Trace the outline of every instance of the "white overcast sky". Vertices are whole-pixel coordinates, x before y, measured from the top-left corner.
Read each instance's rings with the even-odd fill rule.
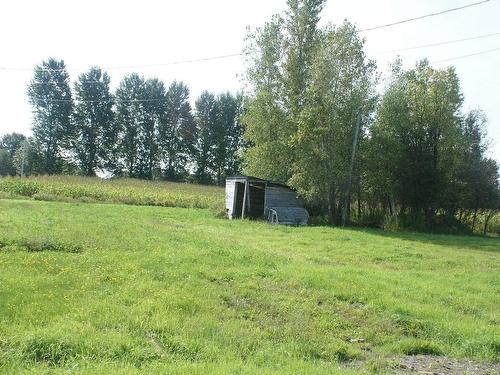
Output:
[[[286,7],[286,0],[203,0],[161,1],[49,0],[37,1],[18,0],[3,2],[0,17],[0,67],[31,68],[50,56],[65,60],[73,82],[80,73],[94,64],[108,69],[114,88],[126,72],[136,71],[148,77],[159,77],[168,85],[174,79],[184,81],[190,87],[192,100],[205,89],[215,92],[229,91],[236,92],[242,87],[243,60],[239,57],[206,62],[133,69],[112,69],[118,66],[153,64],[237,53],[243,50],[247,26],[255,28]],[[399,53],[406,66],[412,66],[417,59],[427,57],[432,62],[500,47],[500,36],[429,48],[387,53],[386,51],[500,32],[500,0],[492,0],[484,4],[458,11],[409,23],[363,33],[366,38],[366,51],[369,57],[377,60],[380,71],[386,71],[388,63]],[[465,97],[465,109],[481,107],[489,118],[488,132],[493,144],[491,155],[500,162],[500,51],[434,65],[441,67],[452,64],[456,67]],[[473,3],[479,0],[329,0],[322,14],[322,23],[339,23],[346,18],[362,28],[366,28]],[[31,71],[0,70],[0,135],[14,131],[29,134],[31,126],[31,111],[27,101],[26,88],[31,76]]]

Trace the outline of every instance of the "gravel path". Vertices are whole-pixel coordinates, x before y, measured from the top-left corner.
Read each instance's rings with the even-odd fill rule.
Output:
[[[482,363],[464,359],[463,360],[447,358],[443,356],[421,355],[417,355],[415,356],[407,356],[395,358],[399,363],[399,367],[396,372],[400,374],[428,374],[439,375],[443,374],[460,375],[464,374],[475,375],[496,375],[500,374],[500,363]]]

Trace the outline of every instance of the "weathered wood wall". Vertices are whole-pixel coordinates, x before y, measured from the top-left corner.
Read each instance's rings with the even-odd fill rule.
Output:
[[[225,205],[227,214],[230,219],[232,219],[234,202],[235,192],[235,181],[233,180],[226,180],[225,197]]]
[[[303,200],[298,197],[296,192],[290,189],[285,187],[268,185],[266,188],[265,207],[303,207],[304,203]]]

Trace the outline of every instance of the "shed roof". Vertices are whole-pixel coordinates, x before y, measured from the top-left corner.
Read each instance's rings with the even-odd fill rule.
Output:
[[[253,176],[241,175],[233,175],[235,176],[230,176],[226,177],[226,180],[244,180],[250,182],[266,183],[268,185],[272,185],[285,187],[289,189],[293,190],[292,188],[285,184],[279,182],[258,178]]]

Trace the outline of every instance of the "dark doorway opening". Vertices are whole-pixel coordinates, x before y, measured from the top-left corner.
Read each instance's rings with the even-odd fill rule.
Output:
[[[263,217],[264,213],[265,191],[265,183],[251,183],[249,186],[249,198],[250,208],[248,212],[248,217],[256,219]]]
[[[245,183],[241,182],[236,182],[235,185],[235,204],[234,209],[232,217],[235,218],[241,218],[242,212],[244,195],[245,187]]]

